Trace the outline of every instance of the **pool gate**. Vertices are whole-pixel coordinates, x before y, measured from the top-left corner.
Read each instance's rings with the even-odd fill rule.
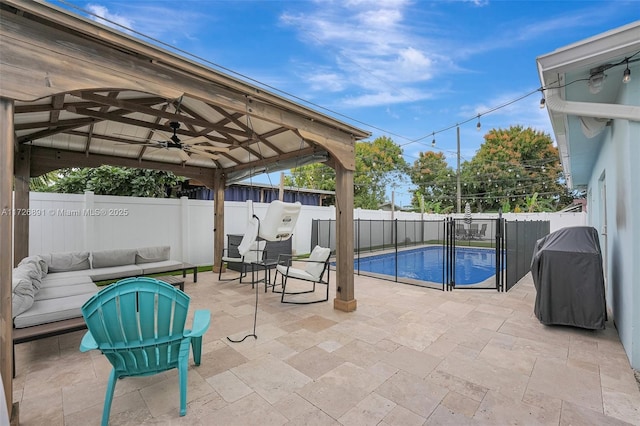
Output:
[[[507,291],[529,272],[532,255],[537,240],[548,234],[550,227],[549,221],[507,221],[503,218],[475,219],[468,216],[464,218],[447,218],[439,220],[386,220],[358,219],[354,220],[354,272],[359,274],[402,283],[449,291],[456,289],[493,289],[497,291]],[[404,271],[398,271],[398,254],[405,250],[439,245],[442,249],[437,260],[442,263],[442,276],[428,281],[419,280]],[[456,272],[464,271],[464,262],[470,262],[470,255],[465,252],[467,248],[476,253],[482,253],[471,261],[482,262],[484,268],[493,267],[496,274],[484,281],[474,284],[456,284]],[[310,250],[317,245],[330,248],[335,253],[335,220],[314,220],[312,222],[311,245]],[[389,253],[393,263],[393,274],[383,274],[368,272],[360,268],[360,261],[370,256]],[[485,251],[492,256],[482,254]]]

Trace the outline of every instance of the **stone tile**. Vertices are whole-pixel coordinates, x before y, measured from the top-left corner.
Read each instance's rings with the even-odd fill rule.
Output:
[[[367,396],[354,407],[337,420],[343,425],[356,426],[360,425],[365,426],[379,423],[396,405],[395,403],[379,395],[374,392]]]
[[[180,390],[178,373],[158,383],[140,389],[140,394],[144,400],[152,416],[156,417],[165,413],[170,412],[176,413],[176,416],[179,415],[180,399]],[[206,395],[213,393],[214,389],[198,374],[190,370],[188,375],[187,384],[187,403]]]
[[[344,363],[344,359],[328,352],[316,346],[314,346],[298,354],[292,356],[285,361],[288,364],[310,378],[315,379]]]
[[[479,425],[484,424],[462,414],[454,412],[445,406],[441,404],[434,411],[424,423],[425,426],[462,426]]]
[[[539,359],[534,368],[528,386],[529,389],[569,402],[574,403],[598,412],[603,412],[602,394],[599,375],[580,369],[568,366],[564,363],[551,359],[547,360]]]
[[[446,407],[454,413],[462,414],[470,418],[474,415],[480,404],[479,402],[460,394],[456,392],[451,391],[447,393],[447,394],[440,404]]]
[[[416,426],[422,425],[425,421],[425,418],[401,406],[396,405],[384,418],[380,424],[391,425]]]
[[[480,385],[468,381],[443,371],[436,369],[430,373],[426,380],[447,388],[448,390],[453,391],[466,397],[478,402],[482,401],[482,400],[489,389]]]
[[[429,374],[442,360],[442,359],[423,352],[418,351],[405,346],[401,346],[393,352],[384,355],[382,360],[387,363],[405,371],[423,378]]]
[[[287,423],[288,419],[281,414],[255,392],[217,411],[209,418],[209,423],[203,423],[208,425],[241,426],[272,426],[283,425]]]
[[[336,324],[336,321],[331,320],[319,315],[314,315],[298,321],[298,325],[303,328],[312,332],[318,332],[326,329]]]
[[[237,367],[232,368],[231,371],[263,398],[270,403],[274,403],[285,397],[290,393],[295,391],[311,381],[311,379],[294,368],[282,361],[270,356],[250,361]]]
[[[227,345],[223,348],[206,354],[202,354],[201,361],[201,365],[197,367],[198,373],[205,379],[213,376],[242,364],[249,360],[237,351]]]
[[[432,413],[448,392],[446,388],[422,379],[403,371],[400,371],[376,389],[376,393],[406,408],[423,417],[427,417]]]
[[[109,417],[109,425],[126,425],[141,424],[153,418],[139,391],[134,391],[117,397],[114,397]],[[104,395],[100,404],[93,405],[83,410],[65,416],[65,426],[79,426],[100,425],[103,409]],[[177,417],[180,413],[176,412],[173,414]]]
[[[252,393],[254,389],[252,389],[239,379],[236,375],[229,371],[226,371],[206,379],[207,383],[227,402],[234,402]]]
[[[531,374],[537,358],[525,351],[514,349],[505,349],[499,345],[495,345],[492,340],[481,351],[477,358],[478,362],[484,362],[503,368],[515,371],[521,374],[528,376]]]
[[[560,417],[560,411],[555,411],[542,408],[527,404],[515,398],[511,398],[501,393],[490,390],[484,398],[475,414],[474,418],[484,424],[507,425],[512,424],[535,425],[557,425]]]
[[[40,392],[32,398],[27,396],[20,401],[19,411],[21,424],[48,425],[64,425],[64,417],[62,393],[59,388]]]
[[[471,360],[467,358],[456,355],[452,355],[444,360],[437,368],[437,370],[457,377],[473,384],[493,390],[515,398],[521,399],[529,381],[529,377],[520,373],[477,360]]]
[[[387,351],[379,349],[378,347],[356,339],[350,343],[334,351],[333,354],[342,358],[346,361],[352,361],[357,360],[358,365],[365,367],[373,365],[379,362],[385,355]]]
[[[604,414],[611,417],[635,424],[640,424],[640,392],[627,393],[617,390],[603,388],[602,391],[604,410]]]
[[[575,425],[586,426],[599,426],[603,425],[614,426],[628,426],[631,424],[621,420],[607,416],[602,413],[587,409],[581,406],[567,402],[564,402],[562,408],[559,424],[561,426],[571,426]]]
[[[307,384],[301,389],[297,393],[320,409],[328,414],[335,419],[339,418],[365,398],[368,395],[381,383],[380,379],[375,377],[368,371],[360,367],[350,363],[345,363],[337,368],[327,373],[316,380]]]

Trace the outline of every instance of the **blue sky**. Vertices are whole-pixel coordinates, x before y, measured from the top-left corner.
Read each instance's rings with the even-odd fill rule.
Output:
[[[403,148],[406,160],[412,164],[420,151],[431,150],[432,133],[453,126],[451,130],[436,134],[436,150],[443,150],[454,168],[457,154],[455,124],[473,119],[461,127],[461,160],[470,160],[479,147],[487,130],[518,125],[529,127],[552,134],[547,112],[538,107],[540,97],[537,93],[489,114],[484,113],[535,90],[540,86],[535,61],[537,56],[640,19],[640,1],[406,1],[402,0],[288,1],[175,1],[115,0],[111,1],[51,0],[52,4],[68,8],[72,5],[110,19],[136,31],[202,58],[208,62],[243,75],[280,91],[279,95],[294,95],[297,101],[332,116],[371,132],[373,137],[388,136]],[[396,204],[410,204],[410,185],[399,183],[395,189]],[[479,113],[482,131],[475,130]]]

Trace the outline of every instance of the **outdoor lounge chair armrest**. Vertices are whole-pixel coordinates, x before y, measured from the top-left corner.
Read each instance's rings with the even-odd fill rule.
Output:
[[[281,253],[279,254],[278,255],[277,264],[281,265],[290,266],[292,261],[293,256],[294,255],[285,253]]]
[[[80,346],[80,351],[82,352],[86,352],[92,350],[98,349],[98,345],[94,338],[93,337],[90,331],[87,331],[83,337]]]
[[[195,311],[193,321],[193,328],[189,331],[184,334],[185,337],[198,337],[202,336],[206,332],[209,327],[210,323],[210,311],[205,309]]]

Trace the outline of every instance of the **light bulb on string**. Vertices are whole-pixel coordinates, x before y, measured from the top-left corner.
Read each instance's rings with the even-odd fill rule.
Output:
[[[622,82],[626,84],[630,82],[631,78],[631,72],[629,68],[628,61],[628,59],[627,58],[626,64],[626,68],[624,72],[623,73],[623,78]]]
[[[481,130],[480,115],[479,113],[477,117],[478,119],[478,121],[476,126],[476,130],[479,131]]]

